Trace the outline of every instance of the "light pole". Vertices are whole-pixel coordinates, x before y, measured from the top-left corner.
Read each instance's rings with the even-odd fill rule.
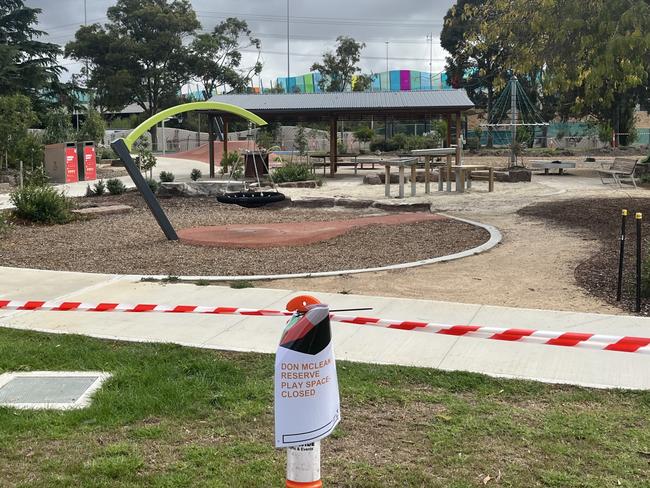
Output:
[[[388,51],[389,41],[387,41],[385,42],[386,48],[386,70],[388,73],[389,69],[389,62]]]
[[[432,82],[433,77],[432,70],[432,54],[433,38],[433,34],[431,33],[427,35],[427,39],[429,42],[429,69],[430,85],[430,89],[433,89]]]
[[[289,94],[289,88],[290,66],[290,34],[289,13],[290,15],[289,8],[289,0],[287,0],[286,4],[287,18],[287,22],[286,26],[287,32],[287,71],[286,90]]]

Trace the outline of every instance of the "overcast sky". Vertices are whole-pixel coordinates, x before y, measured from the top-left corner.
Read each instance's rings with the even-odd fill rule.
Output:
[[[388,48],[388,69],[408,69],[428,71],[430,54],[427,34],[433,34],[433,72],[443,70],[445,53],[439,45],[439,36],[444,15],[455,0],[288,0],[290,4],[290,71],[292,76],[307,73],[312,63],[320,58],[322,53],[333,48],[337,36],[346,35],[366,43],[360,64],[364,73],[386,71],[386,52]],[[250,0],[237,2],[225,0],[191,0],[192,4],[202,25],[202,29],[208,31],[227,17],[234,16],[246,20],[253,33],[262,41],[263,82],[266,87],[271,80],[287,74],[287,55],[286,28],[287,0]],[[84,0],[25,0],[28,6],[42,8],[39,27],[49,33],[49,40],[63,45],[73,37],[76,30],[84,21]],[[106,23],[106,10],[117,0],[86,0],[87,23]],[[78,71],[79,66],[70,60],[63,60],[70,74]],[[246,53],[245,63],[253,64],[257,54]]]

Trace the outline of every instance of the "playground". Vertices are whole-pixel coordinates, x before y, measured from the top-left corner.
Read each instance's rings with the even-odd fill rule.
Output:
[[[225,187],[225,195],[247,194],[245,205],[262,190],[284,198],[255,208],[220,202],[216,196],[168,196],[150,189],[127,149],[120,154],[130,175],[121,179],[128,191],[117,195],[85,195],[83,183],[65,184],[75,216],[64,224],[44,225],[16,219],[0,243],[4,266],[0,273],[17,299],[70,300],[73,307],[109,300],[116,309],[136,300],[147,311],[163,304],[212,304],[220,308],[256,306],[265,311],[282,308],[294,290],[307,289],[335,307],[373,309],[367,314],[399,318],[401,331],[371,327],[379,319],[361,318],[332,326],[344,420],[323,444],[323,481],[332,486],[453,486],[460,479],[468,486],[599,486],[606,483],[636,486],[647,478],[647,375],[637,373],[646,367],[647,317],[630,317],[632,273],[626,274],[624,301],[612,301],[616,261],[616,229],[623,204],[633,212],[648,210],[643,186],[603,184],[597,172],[602,164],[576,157],[574,167],[562,174],[533,173],[530,181],[491,183],[479,178],[461,193],[456,179],[450,192],[418,180],[405,183],[416,195],[386,196],[384,184],[367,184],[367,171],[342,165],[318,187],[277,187],[256,175],[235,191],[227,175],[202,184]],[[90,407],[64,415],[47,412],[20,414],[0,408],[5,452],[12,471],[0,470],[0,480],[32,485],[73,484],[199,486],[203,484],[266,486],[276,484],[285,471],[283,452],[272,448],[272,357],[286,318],[243,311],[242,316],[134,313],[38,311],[26,307],[0,311],[3,324],[13,329],[0,332],[3,370],[111,371],[112,379],[94,395]],[[167,187],[200,188],[190,175],[200,160],[159,156],[154,176],[169,172],[179,177]],[[589,338],[623,335],[631,341],[629,353],[606,350]],[[443,334],[424,334],[412,329],[423,320],[430,321],[434,310],[435,320],[451,328]],[[466,166],[502,166],[504,157],[464,156]],[[539,332],[525,328],[548,329],[564,339],[524,344]],[[504,331],[490,336],[458,337],[481,328]]]

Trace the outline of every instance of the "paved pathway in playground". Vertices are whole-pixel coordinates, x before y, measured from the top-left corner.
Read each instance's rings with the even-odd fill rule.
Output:
[[[567,348],[439,335],[334,323],[333,330],[337,358],[361,362],[408,365],[484,373],[490,375],[588,386],[650,389],[650,355]],[[60,333],[75,333],[98,337],[140,341],[170,342],[206,348],[274,353],[284,324],[283,318],[200,315],[0,311],[0,326]],[[43,300],[107,301],[129,303],[181,304],[283,309],[289,299],[302,292],[259,288],[233,289],[226,287],[147,283],[116,276],[0,268],[0,298]],[[362,313],[369,316],[406,320],[433,321],[441,323],[526,328],[621,335],[650,336],[649,318],[523,309],[408,299],[317,293],[319,299],[333,308],[372,307],[372,311]]]

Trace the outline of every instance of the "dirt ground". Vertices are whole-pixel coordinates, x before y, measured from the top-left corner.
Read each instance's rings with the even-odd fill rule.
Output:
[[[500,216],[482,216],[481,221],[495,226],[503,233],[503,240],[500,245],[486,253],[456,261],[435,264],[414,269],[335,277],[272,281],[259,286],[265,287],[401,297],[468,303],[480,303],[513,307],[604,313],[623,313],[620,310],[591,295],[576,283],[574,269],[585,259],[598,251],[600,246],[597,239],[581,237],[570,231],[558,228],[539,220],[509,214]]]

